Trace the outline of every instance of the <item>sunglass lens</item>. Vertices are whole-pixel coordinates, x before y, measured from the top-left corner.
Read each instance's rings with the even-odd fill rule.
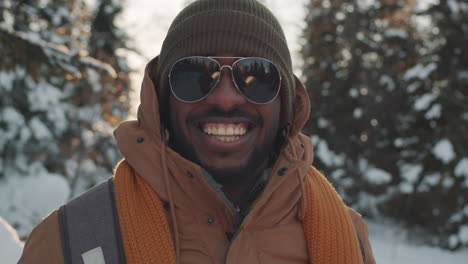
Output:
[[[220,75],[215,73],[219,72],[219,65],[212,59],[201,57],[189,57],[178,61],[173,65],[169,79],[172,91],[178,99],[188,102],[192,102],[200,100],[208,94],[214,86]]]
[[[247,58],[239,61],[233,67],[235,81],[242,94],[251,101],[255,103],[267,103],[274,99],[278,92],[280,85],[280,76],[277,67],[271,62],[267,60],[259,58]]]

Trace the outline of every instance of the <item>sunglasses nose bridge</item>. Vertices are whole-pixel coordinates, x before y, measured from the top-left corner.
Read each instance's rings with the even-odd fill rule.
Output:
[[[222,72],[224,68],[227,68],[231,70],[231,73],[233,69],[231,65],[222,65],[220,68],[220,72]]]
[[[235,105],[239,105],[244,104],[247,100],[240,91],[235,82],[232,73],[232,65],[222,65],[219,69],[219,74],[216,84],[205,98],[205,102],[209,104],[217,105],[219,108],[227,110],[232,109]],[[223,71],[226,68],[231,69],[231,73],[226,72],[225,74]]]
[[[226,68],[230,69],[230,73],[231,80],[230,80],[238,92],[243,96],[243,95],[239,88],[237,84],[234,76],[233,65],[221,65],[219,71],[221,75],[220,78],[222,77],[223,70]],[[217,84],[218,86],[219,84],[219,80]]]

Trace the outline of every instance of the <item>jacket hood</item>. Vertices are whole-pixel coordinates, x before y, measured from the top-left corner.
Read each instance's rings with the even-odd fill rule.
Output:
[[[152,80],[151,76],[155,76],[158,70],[158,63],[159,57],[155,57],[146,66],[140,94],[140,103],[137,113],[137,120],[124,121],[115,129],[114,134],[120,151],[134,169],[155,187],[156,183],[154,177],[148,175],[148,171],[163,171],[159,163],[161,148],[166,148],[169,160],[171,156],[177,160],[183,159],[180,155],[165,145],[162,135],[161,116],[155,84]],[[295,76],[296,95],[294,105],[293,121],[290,128],[289,135],[289,139],[283,148],[282,153],[290,144],[291,140],[297,141],[298,137],[303,138],[299,141],[305,141],[305,135],[299,136],[301,130],[307,121],[309,116],[310,107],[309,98],[305,88],[298,78]],[[295,157],[299,160],[305,161],[310,165],[313,160],[313,155],[308,154],[307,157]],[[186,164],[193,169],[197,169],[198,165],[192,163],[184,159]],[[160,195],[164,198],[165,190],[157,190]],[[309,139],[306,143],[312,145]]]

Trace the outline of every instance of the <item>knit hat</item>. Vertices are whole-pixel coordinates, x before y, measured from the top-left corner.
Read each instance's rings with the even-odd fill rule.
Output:
[[[166,109],[167,100],[170,90],[168,80],[168,75],[172,65],[179,59],[188,56],[201,55],[199,56],[214,55],[224,53],[231,53],[237,56],[246,56],[263,57],[275,63],[279,69],[282,76],[282,86],[280,91],[282,106],[282,125],[292,122],[293,109],[292,105],[295,95],[295,85],[290,54],[284,33],[278,21],[268,9],[256,0],[199,0],[190,4],[180,12],[170,26],[159,56],[158,75],[156,79],[158,83],[158,93],[161,109]]]

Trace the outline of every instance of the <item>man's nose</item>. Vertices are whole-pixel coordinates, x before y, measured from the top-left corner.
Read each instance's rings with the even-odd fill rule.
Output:
[[[216,105],[223,110],[228,111],[239,105],[246,103],[247,101],[240,93],[236,87],[232,79],[232,75],[229,68],[224,68],[221,73],[221,77],[217,85],[214,89],[205,100],[206,103]]]

